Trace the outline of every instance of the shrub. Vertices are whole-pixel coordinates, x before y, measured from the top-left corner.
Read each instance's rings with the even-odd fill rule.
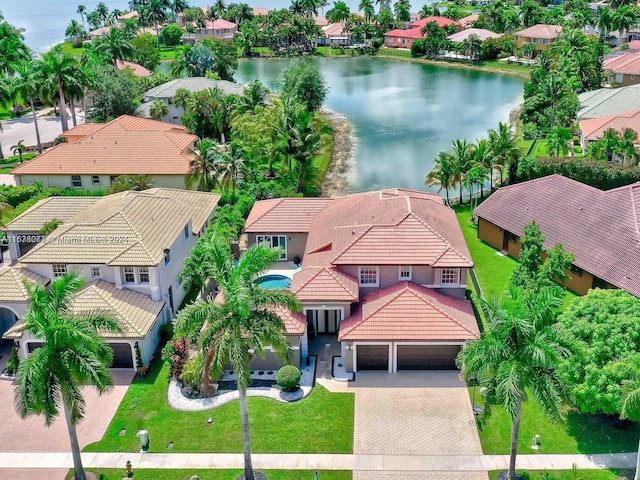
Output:
[[[286,391],[290,391],[296,388],[301,378],[301,374],[300,370],[296,367],[292,365],[288,365],[279,369],[279,370],[276,376],[276,382],[282,389]]]
[[[425,40],[423,39],[417,39],[412,43],[411,48],[411,52],[413,56],[424,55],[426,51],[425,44]]]
[[[204,353],[200,352],[195,356],[184,363],[180,377],[183,383],[199,391],[202,383],[202,375],[204,359]]]
[[[170,375],[178,380],[182,372],[184,365],[188,359],[188,343],[187,339],[184,335],[183,337],[176,339],[166,345],[162,350],[162,360],[170,362]]]
[[[11,350],[11,355],[9,359],[6,364],[6,369],[9,374],[13,375],[17,372],[19,364],[19,360],[17,347],[14,345]]]
[[[56,219],[52,219],[52,220],[44,224],[42,228],[40,229],[39,233],[42,235],[48,235],[52,232],[62,223],[60,220]]]

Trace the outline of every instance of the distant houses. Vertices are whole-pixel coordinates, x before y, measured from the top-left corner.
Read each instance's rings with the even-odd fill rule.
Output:
[[[237,24],[223,19],[209,20],[209,9],[205,7],[201,7],[205,17],[207,19],[204,24],[204,28],[199,27],[195,22],[187,22],[184,13],[177,14],[177,22],[183,29],[187,27],[187,24],[191,24],[197,30],[195,36],[185,32],[184,39],[185,43],[194,43],[199,40],[206,38],[215,38],[221,40],[233,40],[238,33]]]
[[[626,129],[630,129],[637,133],[640,132],[640,110],[619,114],[615,114],[598,118],[581,120],[579,123],[580,127],[580,139],[583,152],[592,143],[602,138],[605,133],[611,129],[621,134]],[[611,152],[611,157],[610,161],[617,163],[621,162],[622,158],[614,152]],[[640,147],[640,143],[636,139],[636,148]]]
[[[515,48],[514,55],[520,55],[526,58],[532,59],[536,57],[543,51],[547,50],[552,43],[556,41],[559,35],[562,31],[562,26],[556,25],[538,24],[515,33]],[[522,47],[527,44],[533,45],[531,52],[526,52]]]
[[[479,40],[483,41],[489,38],[498,38],[502,36],[502,34],[495,33],[489,30],[483,29],[473,28],[469,28],[464,30],[460,31],[448,36],[447,39],[453,42],[463,42],[469,38],[470,36],[475,35]]]
[[[603,61],[602,70],[609,73],[609,80],[616,86],[626,86],[640,84],[640,51],[635,50],[631,51],[616,52],[616,54],[606,57]]]
[[[606,88],[585,92],[578,95],[579,103],[579,109],[577,115],[579,121],[587,119],[596,118],[625,113],[631,111],[640,110],[640,84],[625,87],[615,88]]]
[[[425,27],[427,23],[435,22],[442,28],[452,26],[458,31],[462,28],[460,23],[445,17],[437,16],[432,16],[423,18],[412,23],[410,28],[406,29],[396,29],[389,31],[384,34],[384,46],[392,48],[410,48],[414,41],[426,37],[421,31],[423,27]]]

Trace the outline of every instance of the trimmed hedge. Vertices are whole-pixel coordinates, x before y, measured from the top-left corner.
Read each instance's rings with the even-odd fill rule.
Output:
[[[292,365],[286,365],[279,369],[276,376],[276,382],[283,390],[288,391],[295,389],[299,383],[301,378],[301,374],[300,370],[296,367]]]

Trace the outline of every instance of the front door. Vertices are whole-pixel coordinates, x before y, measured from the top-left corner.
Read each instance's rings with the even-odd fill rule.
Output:
[[[341,314],[341,310],[315,310],[315,316],[317,328],[317,333],[320,334],[329,333],[334,334],[338,331]]]
[[[509,246],[509,242],[510,234],[508,231],[504,230],[503,233],[503,243],[502,248],[504,251],[508,251]]]

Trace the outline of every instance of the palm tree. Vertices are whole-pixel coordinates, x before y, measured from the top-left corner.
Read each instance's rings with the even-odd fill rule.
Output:
[[[553,419],[561,417],[560,400],[566,396],[566,390],[557,372],[557,367],[560,361],[569,357],[570,353],[564,346],[566,342],[556,322],[559,307],[562,303],[562,296],[557,287],[536,293],[521,291],[511,286],[501,303],[479,300],[489,325],[478,340],[472,341],[464,347],[458,356],[457,362],[465,378],[476,378],[480,385],[486,387],[486,399],[488,404],[499,404],[512,421],[509,471],[506,478],[512,480],[516,478],[515,470],[519,431],[523,402],[527,400],[530,393],[546,415]]]
[[[77,13],[80,15],[82,23],[82,29],[85,30],[85,17],[87,9],[86,6],[82,5],[78,5],[76,14]]]
[[[373,0],[361,0],[358,7],[359,11],[363,12],[366,22],[371,22],[375,14],[374,4]]]
[[[19,161],[22,165],[23,161],[23,155],[27,148],[25,144],[24,145],[24,140],[19,140],[17,144],[11,147],[12,154],[19,157]]]
[[[419,12],[420,19],[425,18],[431,16],[440,16],[440,13],[439,8],[437,2],[432,5],[424,4],[421,8]]]
[[[85,480],[86,476],[82,464],[76,430],[76,424],[83,419],[85,403],[80,387],[84,385],[93,385],[100,394],[109,390],[113,383],[108,368],[113,358],[113,352],[99,332],[120,332],[118,324],[106,316],[88,312],[76,313],[71,310],[72,296],[82,288],[83,280],[76,274],[67,274],[54,280],[48,290],[40,283],[26,283],[28,298],[28,311],[24,318],[24,330],[44,341],[43,346],[37,349],[26,359],[20,362],[15,381],[15,403],[17,412],[23,418],[33,414],[45,416],[45,426],[50,426],[63,408],[70,439],[75,478],[79,480]]]
[[[473,153],[472,151],[473,161],[477,164],[481,165],[487,170],[490,183],[490,188],[493,193],[493,177],[494,171],[493,154],[491,150],[491,147],[487,139],[482,138],[477,140],[476,144],[473,145]],[[481,198],[483,195],[483,184],[481,184]]]
[[[505,123],[500,122],[498,126],[498,130],[489,130],[488,135],[489,145],[494,157],[493,165],[500,171],[500,176],[501,184],[504,184],[504,171],[508,170],[510,180],[514,180],[516,172],[518,159],[520,158],[520,151],[517,145],[515,135],[510,131],[509,126]]]
[[[187,188],[191,188],[195,184],[197,184],[197,190],[209,192],[216,188],[218,175],[215,155],[216,149],[216,143],[209,139],[203,138],[195,143],[194,148],[188,152],[195,156],[190,160],[189,172],[186,178],[186,184]]]
[[[216,147],[215,151],[216,159],[216,169],[218,176],[218,182],[222,190],[225,195],[229,194],[229,190],[231,190],[231,204],[234,204],[236,199],[236,191],[239,181],[245,170],[245,163],[243,157],[244,152],[240,146],[235,141],[228,146]]]
[[[463,202],[462,191],[463,189],[464,177],[469,169],[473,153],[472,144],[467,143],[466,139],[458,140],[460,139],[456,139],[452,141],[453,148],[452,153],[452,157],[454,164],[454,170],[456,178],[456,182],[459,186],[459,200],[461,205]]]
[[[402,23],[404,27],[410,20],[410,5],[408,0],[397,0],[394,5],[394,12],[396,16],[396,20]]]
[[[563,155],[567,155],[568,151],[568,143],[572,138],[571,130],[569,128],[561,127],[555,127],[547,137],[547,151],[549,154],[558,156]]]
[[[56,47],[43,55],[42,74],[43,84],[48,84],[51,91],[57,91],[60,111],[62,130],[63,133],[68,130],[68,126],[65,96],[65,92],[82,83],[81,80],[83,76],[75,58],[69,55],[62,53],[60,45]]]
[[[215,0],[214,4],[213,5],[210,9],[210,14],[216,15],[211,19],[221,18],[223,17],[227,10],[227,8],[226,4],[224,0]]]
[[[134,49],[130,41],[129,35],[124,28],[111,28],[111,30],[98,41],[96,47],[96,53],[108,55],[113,65],[117,68],[117,62],[126,58],[130,58],[134,53]]]
[[[148,4],[144,10],[146,19],[150,22],[155,25],[156,34],[156,38],[159,44],[159,24],[167,20],[166,9],[165,11],[166,4],[164,0],[149,0]]]
[[[623,156],[623,166],[635,166],[640,158],[640,153],[639,153],[636,145],[638,138],[638,133],[630,128],[625,128],[622,132],[618,146]],[[633,165],[630,164],[633,159]]]
[[[301,309],[292,292],[284,289],[264,289],[256,283],[256,277],[279,258],[280,251],[259,245],[249,248],[236,265],[228,243],[213,235],[207,245],[211,252],[213,278],[224,298],[223,302],[216,302],[212,296],[204,302],[196,302],[184,308],[178,316],[175,330],[190,337],[198,334],[198,344],[204,353],[203,384],[209,391],[212,378],[221,375],[230,362],[233,366],[238,385],[243,440],[244,462],[244,480],[255,480],[251,457],[247,388],[251,380],[250,365],[252,353],[263,356],[268,345],[279,356],[286,360],[289,352],[283,320],[274,312],[275,308]]]
[[[438,156],[434,161],[434,168],[429,172],[425,178],[425,185],[430,187],[431,186],[438,185],[438,194],[443,190],[445,191],[447,205],[450,205],[449,194],[449,189],[455,187],[455,169],[454,160],[449,152],[440,152]]]
[[[101,25],[104,25],[107,20],[109,16],[109,10],[105,3],[103,2],[99,2],[96,7],[95,12],[98,18],[100,19]]]
[[[611,128],[606,130],[601,138],[595,143],[600,143],[603,151],[608,162],[613,162],[614,158],[614,155],[620,152],[620,140],[618,132]]]
[[[482,42],[477,34],[472,34],[463,40],[463,47],[466,55],[473,60],[477,58],[481,51],[482,47]]]
[[[69,23],[66,29],[65,33],[65,37],[75,39],[75,38],[84,37],[86,33],[81,25],[74,19]]]
[[[624,43],[623,35],[638,23],[639,14],[638,9],[635,5],[625,5],[614,11],[612,17],[612,27],[619,31],[619,43]]]
[[[173,0],[170,6],[170,10],[176,15],[188,9],[189,7],[187,0]]]
[[[114,180],[109,189],[110,194],[129,190],[134,191],[142,191],[152,188],[153,182],[150,178],[143,174],[136,175],[120,175]]]
[[[612,29],[613,25],[612,11],[607,8],[599,8],[597,11],[597,26],[602,40],[606,40],[609,35],[610,30]]]
[[[327,20],[332,23],[340,23],[348,19],[350,15],[350,11],[349,8],[344,1],[338,0],[340,1],[334,2],[333,8],[327,11]]]
[[[152,118],[156,120],[161,120],[164,116],[168,115],[168,106],[161,100],[157,99],[152,102],[150,106],[149,113]]]

